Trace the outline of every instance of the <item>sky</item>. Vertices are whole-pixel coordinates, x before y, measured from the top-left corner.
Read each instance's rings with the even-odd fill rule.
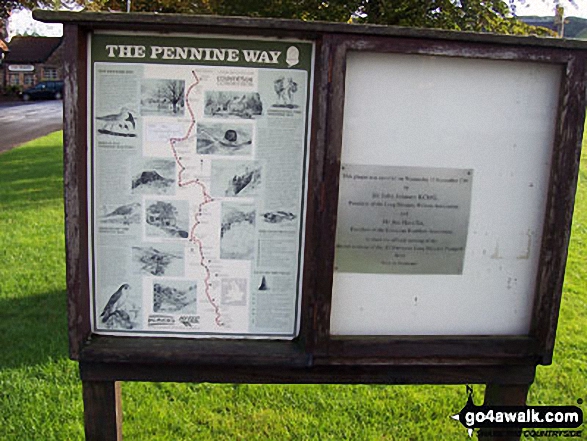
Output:
[[[47,24],[35,21],[32,18],[31,12],[27,10],[20,11],[15,11],[9,21],[9,38],[15,35],[30,34],[34,32],[46,36],[62,36],[62,24]],[[526,15],[553,16],[553,11],[552,0],[525,0],[525,4],[518,0],[518,4],[517,15]],[[587,18],[587,0],[574,0],[576,7],[570,4],[569,0],[560,0],[565,7],[565,15]]]
[[[516,15],[522,16],[525,15],[548,16],[554,16],[554,8],[552,0],[525,0],[523,5],[521,1],[516,1],[517,6]],[[565,16],[574,16],[583,18],[587,18],[587,0],[573,0],[574,5],[568,0],[560,0],[561,5],[565,7]]]
[[[27,10],[20,10],[18,11],[14,11],[9,19],[8,26],[9,39],[15,35],[20,35],[36,33],[45,36],[62,36],[63,32],[63,26],[60,24],[47,24],[33,20],[31,11]]]

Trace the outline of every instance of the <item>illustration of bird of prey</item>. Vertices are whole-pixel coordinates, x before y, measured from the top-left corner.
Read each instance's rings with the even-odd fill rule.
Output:
[[[100,222],[111,223],[121,223],[125,225],[129,225],[137,223],[140,221],[140,203],[130,203],[132,204],[123,205],[118,207],[110,212],[106,212],[108,207],[104,206],[102,211],[107,213],[100,215]]]
[[[128,291],[130,290],[130,286],[127,284],[123,284],[110,298],[101,314],[102,322],[106,323],[110,317],[116,314],[118,310],[122,308],[126,302]]]
[[[118,114],[112,114],[101,116],[96,116],[96,120],[103,121],[103,125],[98,130],[99,133],[118,136],[135,137],[136,121],[132,113],[126,107],[122,107]]]

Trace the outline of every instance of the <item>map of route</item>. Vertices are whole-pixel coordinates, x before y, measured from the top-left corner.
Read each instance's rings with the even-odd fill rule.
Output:
[[[201,189],[203,200],[198,206],[196,214],[194,216],[194,223],[190,231],[189,241],[197,245],[200,256],[200,263],[206,272],[206,276],[204,280],[204,287],[206,298],[215,311],[215,323],[219,326],[223,326],[221,315],[220,308],[210,293],[210,286],[211,272],[204,254],[202,241],[196,235],[196,229],[200,223],[199,218],[202,214],[202,210],[205,205],[215,201],[210,195],[204,183],[197,179],[188,180],[184,182],[182,176],[186,169],[182,163],[175,147],[176,142],[186,141],[192,135],[196,122],[195,115],[190,102],[190,95],[192,91],[200,82],[198,77],[196,71],[192,71],[195,80],[189,87],[187,91],[185,100],[191,120],[190,125],[184,137],[180,138],[171,138],[169,142],[175,159],[180,169],[178,173],[178,179],[177,183],[179,187],[185,187],[193,185],[197,186]]]

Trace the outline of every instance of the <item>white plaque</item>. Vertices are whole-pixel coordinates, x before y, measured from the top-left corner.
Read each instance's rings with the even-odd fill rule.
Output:
[[[472,180],[473,170],[464,169],[417,167],[377,166],[343,164],[340,175],[339,200],[336,242],[335,269],[340,272],[398,274],[462,274],[469,220]]]

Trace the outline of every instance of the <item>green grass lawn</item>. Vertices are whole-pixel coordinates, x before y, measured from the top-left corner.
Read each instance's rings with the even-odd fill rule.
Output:
[[[83,440],[83,410],[77,364],[68,359],[62,188],[62,133],[58,132],[0,155],[0,440]],[[464,386],[351,386],[319,385],[305,386],[181,384],[169,383],[123,383],[124,437],[128,440],[270,439],[274,440],[339,439],[392,440],[469,440],[464,428],[448,417],[461,409],[466,399]],[[579,398],[587,398],[587,148],[584,153],[554,362],[552,366],[540,367],[529,397],[529,404],[572,405]],[[483,386],[475,386],[476,403],[482,402]]]

